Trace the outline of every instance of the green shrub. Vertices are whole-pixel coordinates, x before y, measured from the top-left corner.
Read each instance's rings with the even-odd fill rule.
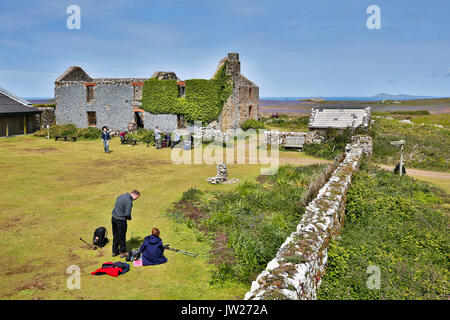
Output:
[[[448,207],[442,205],[442,201],[427,184],[415,180],[407,176],[401,176],[363,164],[360,171],[356,174],[348,193],[345,214],[345,223],[339,240],[332,241],[329,248],[327,267],[318,295],[319,299],[438,299],[445,299],[448,290],[450,239],[448,229],[449,222]],[[366,272],[370,264],[380,268],[381,289],[371,290],[366,285],[369,276]]]
[[[99,128],[93,127],[88,127],[86,128],[79,128],[77,131],[77,136],[83,139],[92,140],[99,139],[101,136],[102,132]]]
[[[133,133],[127,134],[128,139],[131,140],[135,140],[138,142],[143,143],[154,144],[155,140],[154,135],[154,131],[141,128],[142,129],[140,129]]]
[[[50,126],[50,137],[61,136],[77,136],[77,132],[78,128],[74,125],[73,124],[59,125],[55,125],[57,124]],[[47,135],[47,128],[44,128],[34,133],[35,136],[46,137]]]
[[[260,129],[264,129],[266,128],[264,124],[264,123],[258,121],[254,119],[249,119],[242,123],[241,128],[242,130],[246,131],[250,129],[255,129],[253,130],[259,131]]]
[[[53,138],[56,136],[73,136],[84,139],[90,140],[95,139],[99,139],[101,136],[101,130],[95,127],[79,128],[72,124],[60,125],[55,125],[50,126],[50,137]],[[35,136],[43,137],[47,137],[48,131],[46,127],[34,133]]]
[[[345,151],[345,147],[350,140],[350,132],[347,130],[340,130],[328,129],[326,133],[326,141],[319,144],[304,144],[302,151],[309,155],[326,159],[331,160],[335,158],[340,154],[341,154]]]
[[[301,130],[303,131],[308,129],[309,121],[310,117],[308,116],[290,117],[287,115],[282,114],[284,115],[280,115],[280,118],[264,118],[263,117],[262,122],[272,127],[281,128],[287,129],[295,131],[296,130]]]

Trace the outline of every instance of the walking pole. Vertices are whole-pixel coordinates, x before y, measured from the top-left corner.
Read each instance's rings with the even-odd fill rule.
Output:
[[[80,237],[80,240],[86,244],[90,247],[91,247],[91,249],[95,250],[98,248],[96,246],[92,246],[92,245],[88,243]]]
[[[164,248],[170,250],[186,255],[196,258],[198,254],[193,253],[186,251],[178,249],[171,248],[170,245],[165,245]]]

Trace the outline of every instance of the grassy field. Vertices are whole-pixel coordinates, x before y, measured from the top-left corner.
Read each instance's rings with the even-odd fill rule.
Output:
[[[431,187],[408,176],[401,177],[390,172],[378,169],[370,165],[363,165],[361,169],[355,176],[348,194],[344,227],[339,237],[330,243],[327,269],[319,293],[319,299],[448,299],[449,267],[448,255],[450,246],[448,229],[449,219],[449,197],[440,190]],[[376,266],[380,273],[380,288],[371,291],[367,285],[368,278],[372,271],[368,275],[366,270],[370,266]]]
[[[450,140],[450,127],[437,127],[429,124],[425,125],[414,123],[402,123],[395,119],[377,118],[371,128],[370,133],[372,135],[374,143],[373,150],[373,160],[379,163],[394,165],[398,163],[400,154],[399,148],[391,145],[390,142],[402,139],[405,140],[404,153],[404,161],[407,168],[417,168],[431,170],[450,171],[450,154],[449,150]]]
[[[171,162],[170,149],[157,150],[140,145],[133,147],[120,145],[118,137],[113,139],[110,154],[105,154],[100,141],[57,142],[31,136],[0,139],[0,167],[2,174],[0,189],[0,205],[4,213],[0,218],[0,244],[2,248],[2,258],[0,263],[3,273],[0,285],[0,299],[241,299],[249,288],[241,283],[229,281],[220,285],[210,285],[210,266],[208,262],[209,244],[197,241],[200,233],[174,221],[164,214],[174,201],[178,200],[184,191],[192,187],[197,187],[203,190],[230,191],[235,185],[209,185],[205,179],[216,174],[216,165],[176,165]],[[94,229],[100,226],[106,226],[111,240],[111,213],[116,197],[135,188],[141,190],[141,197],[133,204],[133,220],[128,223],[127,241],[136,246],[142,238],[149,234],[152,226],[159,226],[164,244],[201,254],[197,259],[167,251],[168,263],[152,267],[131,268],[130,272],[117,278],[89,275],[105,262],[120,260],[111,256],[111,244],[100,250],[92,251],[79,240],[80,236],[90,242]],[[230,178],[253,182],[259,176],[261,165],[232,165],[228,166]],[[301,165],[323,162],[300,153],[280,152],[280,162]],[[81,268],[81,290],[67,290],[66,283],[68,276],[65,269],[74,264]]]
[[[423,112],[429,114],[421,114],[420,115],[421,111],[410,112],[406,111],[382,112],[374,112],[373,115],[376,116],[390,117],[397,120],[409,120],[414,123],[421,124],[431,124],[445,126],[450,126],[450,113],[431,114],[427,111],[422,110]]]

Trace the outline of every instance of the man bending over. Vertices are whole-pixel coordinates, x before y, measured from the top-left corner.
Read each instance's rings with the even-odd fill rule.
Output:
[[[127,193],[119,196],[116,200],[115,206],[112,212],[112,225],[113,235],[112,256],[114,257],[120,254],[122,258],[127,256],[126,243],[127,220],[131,220],[131,214],[133,203],[133,201],[139,198],[140,194],[139,190],[134,190],[130,193]]]

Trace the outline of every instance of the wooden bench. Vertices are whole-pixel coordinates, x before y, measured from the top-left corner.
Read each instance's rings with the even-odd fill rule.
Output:
[[[290,136],[289,136],[285,138],[285,143],[284,147],[287,148],[293,148],[302,149],[304,144],[304,137]]]
[[[77,137],[75,136],[67,137],[69,136],[55,136],[55,141],[59,140],[60,139],[65,140],[63,141],[68,141],[68,139],[70,139],[74,142],[77,141]]]

